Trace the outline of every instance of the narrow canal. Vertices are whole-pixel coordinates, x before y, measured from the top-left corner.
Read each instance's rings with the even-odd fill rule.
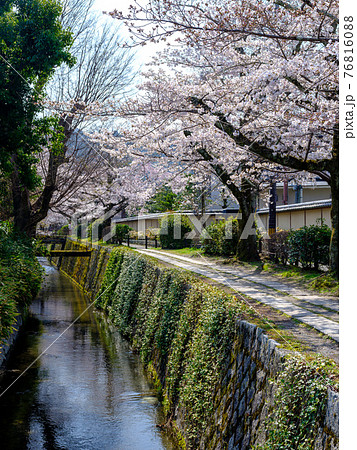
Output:
[[[175,449],[170,440],[157,425],[163,420],[157,398],[145,375],[138,356],[131,353],[127,344],[110,325],[101,313],[91,308],[49,348],[45,351],[88,306],[87,298],[69,279],[48,264],[45,259],[40,259],[46,271],[46,278],[40,294],[31,306],[31,316],[1,378],[0,394],[37,358],[39,359],[0,397],[0,448],[4,450],[19,449],[137,450]]]

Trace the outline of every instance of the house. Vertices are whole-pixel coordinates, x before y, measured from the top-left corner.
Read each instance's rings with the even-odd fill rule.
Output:
[[[331,227],[331,220],[330,216],[331,208],[331,189],[327,182],[318,179],[314,182],[308,182],[301,185],[294,183],[281,182],[276,184],[276,227],[285,230],[297,229],[303,226],[314,225],[322,221]],[[259,197],[257,212],[265,228],[268,229],[269,211],[268,200]]]
[[[331,209],[331,191],[329,186],[325,181],[318,180],[314,182],[298,185],[294,183],[276,183],[276,227],[285,230],[297,229],[306,225],[313,225],[322,221],[331,227],[330,213]],[[232,216],[237,217],[239,210],[239,205],[229,197],[227,193],[221,185],[207,190],[206,194],[204,216],[202,222],[205,227],[218,220]],[[116,216],[112,219],[112,223],[126,224],[143,237],[150,230],[157,230],[160,226],[160,219],[169,213],[152,213],[129,217]],[[268,202],[268,195],[261,195],[257,200],[257,207],[256,211],[264,227],[268,230],[269,213]],[[198,221],[201,216],[193,211],[181,211],[174,214],[186,214],[193,222]],[[265,194],[268,194],[269,187],[267,187]]]

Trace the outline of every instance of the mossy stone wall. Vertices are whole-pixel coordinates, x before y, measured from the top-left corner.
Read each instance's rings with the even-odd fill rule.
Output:
[[[199,281],[187,272],[164,267],[155,260],[120,246],[110,252],[104,248],[94,248],[91,258],[71,257],[62,259],[61,268],[96,299],[96,306],[106,312],[120,331],[130,342],[134,351],[139,353],[161,394],[168,425],[176,432],[178,446],[189,449],[265,449],[269,436],[268,422],[276,408],[275,402],[278,378],[286,363],[287,353],[274,341],[268,338],[260,328],[244,320],[249,314],[248,308],[242,302],[218,289]],[[299,448],[338,449],[338,395],[327,388],[321,398],[321,407],[316,413],[312,431],[315,442],[314,446],[305,447],[281,444],[269,448],[290,449]],[[67,242],[67,249],[84,249],[76,242]],[[287,435],[286,442],[292,437]]]

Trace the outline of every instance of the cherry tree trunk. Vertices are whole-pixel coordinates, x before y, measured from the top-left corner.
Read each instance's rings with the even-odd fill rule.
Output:
[[[239,221],[239,227],[240,235],[242,234],[244,229],[249,221],[251,214],[254,214],[255,208],[255,202],[256,198],[255,191],[251,185],[247,182],[243,181],[239,194],[238,191],[235,196],[239,202],[241,217]],[[238,245],[238,250],[237,255],[240,260],[247,261],[254,261],[259,260],[259,257],[257,243],[257,238],[256,234],[249,233],[245,239],[240,239]]]

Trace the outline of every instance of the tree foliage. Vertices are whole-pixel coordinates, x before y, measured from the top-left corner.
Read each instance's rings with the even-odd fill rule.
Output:
[[[42,278],[42,271],[40,265],[37,260],[31,242],[26,236],[15,233],[13,229],[8,222],[0,222],[0,343],[12,333],[20,307],[28,305],[37,293],[40,287]]]
[[[42,109],[40,103],[44,94],[44,87],[54,71],[55,67],[63,63],[72,64],[74,61],[69,52],[72,41],[70,32],[62,28],[59,18],[61,13],[61,4],[54,0],[16,0],[3,2],[0,11],[0,125],[2,132],[0,159],[0,167],[4,175],[9,175],[16,171],[20,182],[29,188],[33,188],[39,182],[35,172],[35,165],[39,153],[44,145],[48,144],[46,137],[50,136],[53,145],[58,149],[58,141],[53,132],[56,128],[56,122],[50,118],[40,118],[38,114]]]
[[[213,223],[204,230],[202,238],[202,247],[206,255],[235,256],[239,257],[238,250],[238,246],[240,234],[238,220],[230,218],[227,221],[223,220]]]
[[[115,234],[114,236],[115,242],[121,245],[125,239],[129,236],[129,232],[133,229],[131,227],[126,224],[116,224],[115,227]]]
[[[170,186],[164,186],[158,190],[151,199],[147,202],[145,206],[148,211],[152,213],[173,211],[177,205],[178,195],[173,192]]]

